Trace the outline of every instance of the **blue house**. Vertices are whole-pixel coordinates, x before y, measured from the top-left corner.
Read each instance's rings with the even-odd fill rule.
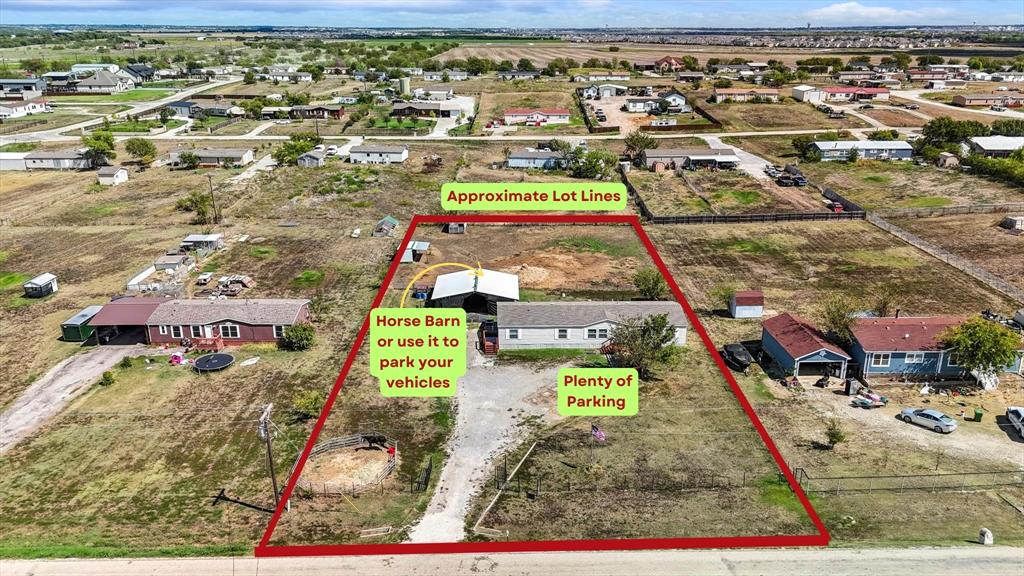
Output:
[[[784,313],[764,321],[761,342],[763,351],[769,355],[786,373],[797,376],[820,375],[825,374],[845,379],[848,362],[852,359],[842,349],[826,340],[823,334],[807,321],[788,313]]]
[[[191,117],[193,109],[196,105],[193,101],[176,101],[168,104],[166,107],[172,112],[174,116],[183,117]]]
[[[508,157],[506,165],[510,168],[541,169],[545,170],[563,168],[565,167],[565,157],[563,153],[559,151],[541,150],[536,150],[528,148],[524,148],[512,152]]]
[[[957,316],[937,316],[933,317],[902,317],[868,318],[858,320],[852,330],[853,336],[851,351],[854,359],[859,366],[863,377],[916,377],[959,378],[968,376],[964,368],[957,365],[954,356],[942,345],[942,336],[947,330],[964,322],[965,318]],[[1022,373],[1022,360],[1019,355],[1016,361],[1003,370],[1010,373]]]

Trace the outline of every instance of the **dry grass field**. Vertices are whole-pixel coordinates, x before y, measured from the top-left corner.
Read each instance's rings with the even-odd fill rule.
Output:
[[[630,180],[650,210],[658,215],[715,214],[745,214],[795,211],[802,208],[795,205],[779,192],[779,188],[770,182],[756,179],[738,170],[726,171],[688,171],[677,177],[671,172],[655,173],[642,170],[633,170],[629,175]]]
[[[877,120],[890,127],[923,127],[927,120],[903,110],[884,108],[875,108],[872,109],[858,111],[861,113]]]
[[[1024,288],[1024,236],[1014,235],[998,225],[1003,218],[1004,214],[975,214],[930,218],[898,219],[892,221],[897,225],[930,242],[937,244],[953,253],[969,260],[1018,287]]]
[[[869,125],[862,120],[851,116],[841,119],[832,119],[809,104],[789,101],[762,104],[754,103],[711,103],[702,98],[695,102],[723,124],[723,130],[736,131],[764,131],[794,129],[809,129],[813,128],[830,129],[863,128]]]
[[[933,117],[947,116],[955,120],[974,120],[986,124],[990,124],[994,121],[1000,118],[998,115],[981,113],[970,110],[972,109],[950,106],[943,106],[907,100],[897,97],[891,97],[892,103],[906,103],[920,106],[918,111]]]
[[[895,285],[901,293],[899,304],[905,315],[976,314],[985,307],[1007,313],[1019,305],[864,222],[849,222],[727,226],[653,226],[649,230],[657,247],[717,344],[760,341],[761,328],[758,320],[734,320],[724,317],[725,294],[734,289],[761,289],[766,294],[765,317],[791,311],[815,322],[823,296],[838,291],[866,307],[883,287]],[[755,367],[748,375],[735,374],[791,466],[806,468],[812,476],[914,474],[1002,469],[1006,467],[980,454],[945,457],[876,423],[864,424],[864,416],[828,392],[815,389],[794,396]],[[1011,542],[1024,541],[1018,515],[992,492],[947,494],[919,491],[814,495],[813,501],[839,545],[896,545],[955,544],[973,536],[978,525],[997,526]],[[838,417],[849,441],[833,450],[818,449],[829,417]],[[941,526],[922,526],[907,520],[938,509],[950,519]],[[983,427],[956,432],[1006,437],[991,419]],[[1017,401],[1024,400],[1021,381],[1010,379],[1004,392]],[[883,421],[902,406],[921,401],[916,394],[903,395],[907,404],[891,405]],[[999,491],[1018,501],[1022,492],[1012,489]],[[998,405],[993,396],[979,398],[990,407]],[[901,398],[900,387],[881,393]]]
[[[801,162],[801,169],[812,183],[833,188],[842,195],[868,209],[901,208],[921,208],[1023,201],[1024,195],[1020,189],[970,174],[910,162],[860,161],[853,164],[842,162]],[[792,137],[726,137],[724,141],[779,164],[798,162],[797,155],[791,144]]]

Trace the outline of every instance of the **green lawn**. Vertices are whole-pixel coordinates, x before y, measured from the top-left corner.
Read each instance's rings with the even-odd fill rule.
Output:
[[[114,132],[147,132],[162,125],[159,120],[148,120],[146,121],[127,121],[114,123],[109,126],[109,131]],[[185,120],[175,119],[170,119],[164,125],[169,130],[180,127],[185,124]]]
[[[137,89],[115,94],[100,94],[80,95],[56,96],[48,97],[55,103],[78,103],[101,102],[147,102],[162,99],[174,93],[170,90],[144,90]]]

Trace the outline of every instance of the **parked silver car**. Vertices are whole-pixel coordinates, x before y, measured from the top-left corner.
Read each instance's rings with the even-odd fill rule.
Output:
[[[922,409],[906,408],[900,414],[900,419],[908,423],[916,424],[933,430],[939,433],[950,433],[957,429],[957,422],[952,418],[941,412],[931,409]]]

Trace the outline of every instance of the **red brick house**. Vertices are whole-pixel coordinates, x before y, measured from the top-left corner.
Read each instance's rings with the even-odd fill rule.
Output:
[[[186,337],[198,346],[219,349],[225,346],[253,343],[278,343],[283,336],[286,327],[310,321],[309,300],[300,299],[197,300],[168,300],[158,305],[146,321],[147,341],[152,344],[166,344],[179,345]]]

